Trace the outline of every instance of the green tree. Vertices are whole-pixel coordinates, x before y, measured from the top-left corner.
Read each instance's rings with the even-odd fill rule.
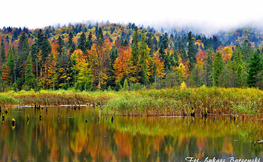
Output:
[[[92,34],[93,33],[89,32],[88,39],[89,40],[87,40],[85,45],[86,49],[90,50],[93,42],[92,41]]]
[[[237,71],[237,81],[238,87],[240,87],[244,86],[242,76],[242,67],[243,66],[239,65]]]
[[[191,30],[188,34],[188,40],[187,38],[188,42],[188,47],[187,45],[188,49],[188,55],[189,61],[190,71],[194,68],[196,63],[195,50],[195,40],[193,36],[192,37],[192,33]]]
[[[62,54],[63,46],[64,43],[61,37],[59,35],[58,40],[58,46],[59,46],[57,50],[60,56]]]
[[[144,32],[143,31],[141,41],[139,46],[140,60],[140,65],[141,69],[140,71],[141,83],[146,84],[147,84],[149,80],[147,74],[148,70],[148,66],[146,62],[146,61],[148,58],[150,50],[148,47],[147,43],[146,42],[146,37]]]
[[[185,62],[186,62],[188,58],[187,59],[186,50],[185,52],[184,47],[181,43],[180,41],[179,44],[179,52],[181,55],[182,61]]]
[[[10,69],[9,77],[10,79],[10,85],[11,87],[12,83],[14,83],[15,79],[15,60],[13,50],[11,44],[9,46],[8,56],[8,60],[7,64]]]
[[[126,91],[128,91],[129,86],[128,85],[127,79],[125,79],[123,86],[123,90]]]
[[[73,33],[71,32],[70,31],[69,35],[68,48],[71,48],[73,41]]]
[[[86,37],[84,33],[82,31],[82,33],[79,39],[78,40],[78,47],[76,48],[81,49],[84,53],[86,50],[85,44],[86,42]]]
[[[207,56],[205,64],[205,73],[206,83],[208,87],[211,87],[212,85],[212,62],[213,62],[212,58],[212,54],[213,50],[211,45],[208,45],[207,52]]]
[[[150,30],[147,34],[147,44],[150,49],[150,56],[153,56],[153,52],[154,48],[153,50],[154,45],[153,41],[152,30]]]
[[[215,56],[215,59],[214,59],[212,67],[213,67],[213,84],[214,86],[218,86],[219,84],[218,79],[219,77],[222,73],[224,69],[224,63],[222,58],[222,54],[219,52],[217,52]]]
[[[24,71],[24,65],[28,56],[29,52],[29,44],[27,36],[26,36],[24,32],[20,37],[18,47],[18,59],[16,63],[16,74],[18,78],[22,78],[22,71]]]
[[[42,67],[42,63],[46,61],[50,52],[51,52],[51,45],[49,41],[48,42],[48,37],[46,36],[43,37],[43,42],[40,48],[42,51],[41,58],[41,62],[40,63]]]
[[[29,53],[26,61],[25,74],[25,84],[28,86],[32,86],[32,85],[34,81],[34,76],[32,68],[32,58],[31,53]]]
[[[249,67],[249,69],[247,79],[247,83],[249,87],[255,87],[256,80],[256,76],[257,76],[260,70],[262,70],[262,64],[261,59],[256,49],[253,54],[253,57],[250,58]]]
[[[1,41],[1,54],[2,62],[5,62],[6,60],[5,46],[3,39]]]
[[[251,46],[251,42],[250,44],[248,40],[245,40],[243,44],[242,45],[242,50],[243,60],[247,63],[249,63],[250,57],[252,56],[253,52],[253,50]]]
[[[135,79],[138,84],[139,78],[138,80],[139,68],[138,70],[139,66],[139,47],[138,43],[139,45],[138,34],[138,29],[136,28],[133,35],[132,48],[132,60],[135,73]]]

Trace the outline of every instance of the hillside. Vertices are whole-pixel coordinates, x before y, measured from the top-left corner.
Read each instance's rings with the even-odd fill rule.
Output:
[[[235,87],[257,87],[262,88],[263,82],[262,45],[263,31],[254,27],[247,27],[235,29],[227,31],[221,31],[213,36],[207,38],[206,33],[200,33],[195,30],[191,31],[187,28],[172,28],[168,29],[162,28],[160,31],[150,27],[144,28],[131,23],[126,24],[102,23],[98,24],[78,24],[65,26],[56,28],[51,26],[40,29],[35,29],[4,27],[0,32],[1,46],[0,65],[1,91],[14,90],[64,89],[73,88],[80,90],[112,89],[119,90],[123,86],[127,85],[132,89],[139,89],[145,86],[149,88],[166,88],[177,86],[184,82],[191,87],[198,87],[204,85],[208,86]]]

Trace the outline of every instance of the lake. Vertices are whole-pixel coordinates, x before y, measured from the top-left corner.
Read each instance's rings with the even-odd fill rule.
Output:
[[[196,160],[202,161],[214,159],[230,161],[229,157],[233,157],[233,159],[252,159],[259,158],[263,162],[263,144],[254,144],[254,141],[263,140],[263,122],[260,120],[250,119],[248,116],[244,121],[240,118],[233,120],[228,115],[217,117],[211,116],[204,118],[197,116],[195,118],[187,117],[146,117],[114,116],[113,123],[110,116],[107,117],[99,113],[91,107],[83,107],[76,109],[65,107],[45,107],[38,110],[31,108],[12,108],[5,116],[5,120],[0,123],[0,161],[59,161],[103,161],[107,162],[112,161],[133,161],[137,162],[168,161],[183,162],[188,157],[192,157]],[[12,126],[12,116],[16,120]],[[29,120],[26,119],[29,114]]]

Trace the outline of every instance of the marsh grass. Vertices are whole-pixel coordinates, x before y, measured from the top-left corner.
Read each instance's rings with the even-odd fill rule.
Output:
[[[11,91],[7,93],[0,93],[0,106],[4,107],[8,107],[20,105],[44,105],[42,106],[49,105],[83,105],[81,104],[90,105],[105,105],[108,100],[117,96],[117,93],[111,92],[91,92],[87,93],[85,92],[81,92],[75,93],[77,92],[57,91],[48,91],[44,90],[36,93],[31,91],[21,91],[17,93]]]
[[[263,111],[263,91],[256,89],[224,88],[219,88],[215,87],[211,88],[201,87],[199,88],[175,88],[171,89],[151,90],[137,91],[136,93],[132,92],[132,93],[127,92],[125,95],[118,98],[111,99],[107,104],[108,109],[115,111],[115,113],[125,115],[148,115],[167,116],[182,115],[183,110],[188,116],[192,107],[199,116],[207,110],[208,114],[220,115],[225,114],[237,115],[247,114],[262,115]]]
[[[244,89],[238,88],[220,88],[216,87],[208,88],[203,86],[199,88],[191,88],[181,87],[169,89],[153,90],[125,91],[115,92],[111,91],[87,92],[59,91],[46,91],[46,90],[35,93],[34,91],[21,91],[17,93],[11,91],[7,93],[0,93],[0,106],[4,107],[8,107],[16,105],[81,105],[83,104],[91,106],[91,105],[96,106],[101,113],[109,115],[109,114],[131,116],[180,116],[184,114],[189,115],[193,107],[196,115],[200,115],[207,110],[208,114],[219,115],[223,115],[227,114],[236,115],[251,114],[259,117],[263,116],[263,91],[256,89],[252,89],[248,88]]]

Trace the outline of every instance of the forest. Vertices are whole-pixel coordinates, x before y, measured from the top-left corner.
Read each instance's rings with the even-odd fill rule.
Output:
[[[27,90],[35,90],[33,91],[46,90],[72,89],[79,91],[113,90],[118,91],[124,88],[128,90],[153,89],[157,89],[177,87],[183,83],[190,87],[200,87],[204,85],[209,88],[213,86],[226,88],[233,87],[255,87],[263,90],[263,54],[262,47],[263,32],[254,27],[244,27],[218,33],[210,37],[195,30],[188,31],[188,28],[175,28],[167,29],[163,28],[159,31],[150,26],[146,28],[137,26],[133,23],[124,24],[108,23],[92,23],[58,26],[49,26],[42,29],[35,29],[7,27],[0,29],[0,92]]]

